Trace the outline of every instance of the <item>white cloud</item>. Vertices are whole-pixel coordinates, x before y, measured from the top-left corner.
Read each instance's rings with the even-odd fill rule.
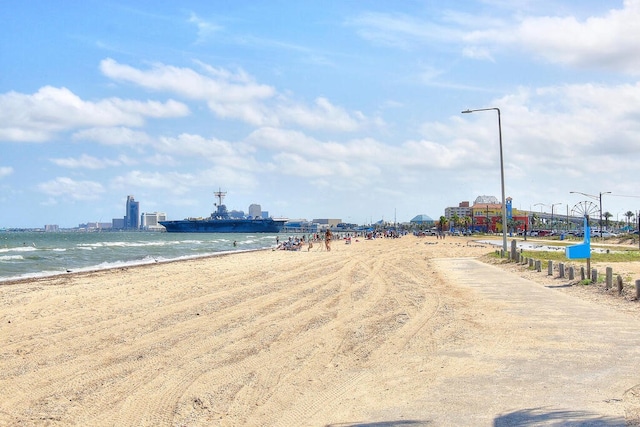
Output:
[[[196,179],[193,174],[188,173],[170,172],[151,172],[136,170],[127,173],[127,174],[115,177],[110,184],[112,187],[129,191],[133,188],[150,189],[159,189],[172,194],[183,194],[189,192],[190,184]]]
[[[83,127],[142,126],[146,117],[180,117],[188,114],[188,109],[184,104],[171,100],[165,103],[154,101],[133,101],[116,98],[108,98],[95,102],[83,100],[68,89],[45,86],[32,95],[11,92],[0,95],[0,140],[41,142],[50,139],[55,133]]]
[[[361,37],[374,43],[408,50],[427,43],[438,43],[458,39],[462,36],[459,30],[450,25],[439,24],[433,21],[423,20],[416,17],[398,13],[391,14],[367,12],[351,20],[346,24],[357,27],[357,32]]]
[[[190,99],[203,101],[214,114],[223,119],[238,119],[254,126],[278,126],[290,124],[310,129],[321,129],[329,131],[353,131],[370,124],[381,125],[376,120],[370,121],[361,111],[350,112],[322,97],[317,98],[312,106],[297,102],[278,92],[271,86],[257,83],[252,77],[242,70],[234,72],[220,68],[216,68],[197,62],[205,73],[200,73],[192,69],[156,64],[150,70],[140,70],[130,66],[121,64],[112,59],[106,59],[101,62],[101,70],[107,76],[113,79],[128,82],[157,91],[165,91]]]
[[[67,177],[58,177],[58,178],[39,184],[38,187],[39,191],[54,198],[62,197],[66,200],[73,200],[82,201],[97,200],[101,194],[105,191],[104,187],[99,183],[92,181],[77,181]]]
[[[51,162],[61,167],[73,169],[101,169],[115,166],[119,166],[122,162],[108,159],[99,159],[93,156],[84,154],[77,158],[70,157],[68,158],[56,158],[50,159]]]
[[[198,73],[192,69],[160,64],[153,65],[151,69],[146,71],[139,70],[127,65],[120,64],[112,59],[108,58],[100,62],[101,71],[109,78],[128,82],[154,90],[171,92],[193,99],[215,100],[222,103],[236,103],[268,98],[275,94],[275,90],[271,86],[258,84],[249,79],[246,73],[241,71],[237,73],[223,72],[217,72],[211,77]]]
[[[316,99],[314,107],[310,108],[304,105],[298,104],[281,105],[278,110],[280,119],[285,122],[296,124],[309,129],[319,129],[350,132],[359,129],[365,120],[363,114],[358,112],[351,114],[341,107],[335,106],[325,98],[321,97]]]
[[[0,167],[0,178],[11,175],[14,171],[15,170],[11,167]]]
[[[220,159],[227,160],[232,157],[240,155],[243,149],[243,145],[234,145],[228,142],[214,138],[205,138],[199,135],[183,133],[176,137],[160,137],[158,141],[157,148],[164,153],[168,153],[174,155],[184,157],[195,157],[209,159]]]
[[[146,133],[141,131],[137,131],[124,127],[100,127],[96,128],[84,129],[74,133],[71,137],[75,140],[82,141],[93,141],[98,142],[104,145],[128,145],[132,146],[141,145],[146,145],[152,142],[152,138]]]
[[[604,69],[635,75],[640,74],[640,27],[640,0],[624,0],[622,8],[610,10],[601,16],[593,16],[583,19],[570,15],[532,15],[533,10],[525,5],[514,8],[512,2],[499,2],[491,7],[492,15],[463,13],[446,9],[438,16],[424,18],[395,13],[364,13],[348,23],[357,28],[357,33],[363,38],[372,42],[402,49],[413,49],[424,45],[435,46],[441,50],[459,46],[463,56],[476,59],[494,61],[498,50],[509,48],[532,53],[536,58],[543,58],[547,61],[571,66]]]
[[[188,22],[195,25],[198,30],[198,34],[197,43],[203,43],[207,41],[214,34],[222,30],[223,27],[211,22],[204,20],[194,13],[191,13]]]
[[[631,74],[640,74],[640,46],[637,42],[640,38],[640,0],[626,0],[622,9],[611,10],[602,17],[595,16],[581,21],[572,16],[564,17],[534,17],[524,19],[518,29],[518,42],[543,57],[551,61],[581,67],[585,66],[622,71]]]

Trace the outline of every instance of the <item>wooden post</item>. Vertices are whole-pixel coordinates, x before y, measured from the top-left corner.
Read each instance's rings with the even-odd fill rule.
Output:
[[[511,258],[514,260],[518,259],[517,258],[517,244],[516,240],[512,240],[511,243]]]
[[[636,288],[636,300],[640,300],[640,280],[636,280],[635,282]]]
[[[572,266],[570,266],[569,269],[569,278],[570,280],[574,280],[575,276],[575,268]]]
[[[613,280],[613,272],[612,267],[607,267],[606,270],[606,280],[605,289],[607,290],[612,288]]]
[[[533,258],[529,258],[529,267],[533,267],[534,263],[534,262]]]
[[[591,282],[595,284],[598,280],[598,276],[597,269],[596,270],[595,268],[591,270]]]
[[[548,275],[551,276],[553,275],[553,262],[554,261],[550,260],[548,262]]]
[[[541,272],[541,262],[540,260],[536,260],[536,270],[537,272]]]
[[[622,295],[623,287],[623,280],[621,276],[619,274],[617,277],[617,283],[618,295]]]
[[[585,279],[585,270],[584,266],[581,266],[580,271],[581,281],[584,281]]]
[[[560,278],[564,278],[565,276],[565,264],[563,263],[559,263],[559,276]]]

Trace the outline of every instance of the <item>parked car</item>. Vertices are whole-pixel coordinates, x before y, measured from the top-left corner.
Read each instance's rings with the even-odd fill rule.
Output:
[[[615,237],[619,236],[615,233],[614,233],[607,231],[603,231],[602,234],[598,233],[597,235],[599,236],[606,237]]]

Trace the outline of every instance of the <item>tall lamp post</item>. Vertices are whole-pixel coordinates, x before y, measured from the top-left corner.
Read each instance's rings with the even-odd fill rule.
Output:
[[[504,172],[503,149],[502,139],[501,120],[501,114],[499,108],[493,107],[494,108],[472,109],[467,109],[461,113],[469,113],[485,111],[489,111],[493,110],[497,112],[498,122],[499,138],[500,160],[501,181],[502,209],[502,220],[503,242],[503,250],[504,254],[508,254],[507,245],[507,227],[506,202],[505,193]]]
[[[600,236],[601,240],[603,235],[602,226],[602,195],[605,194],[611,194],[611,192],[610,191],[604,192],[599,192],[599,196],[588,194],[581,192],[574,191],[570,191],[571,194],[580,194],[591,198],[599,201],[599,220]]]
[[[551,204],[551,230],[553,233],[554,215],[554,206],[563,204],[561,203],[553,203],[555,204]]]

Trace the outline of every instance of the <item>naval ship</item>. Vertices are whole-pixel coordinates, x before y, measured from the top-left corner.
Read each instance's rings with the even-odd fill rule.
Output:
[[[158,221],[165,228],[167,232],[182,233],[278,233],[283,227],[286,221],[285,219],[262,218],[249,218],[235,219],[230,217],[226,207],[222,202],[227,192],[217,191],[214,194],[218,201],[215,205],[217,210],[207,218],[189,218],[182,220]]]

